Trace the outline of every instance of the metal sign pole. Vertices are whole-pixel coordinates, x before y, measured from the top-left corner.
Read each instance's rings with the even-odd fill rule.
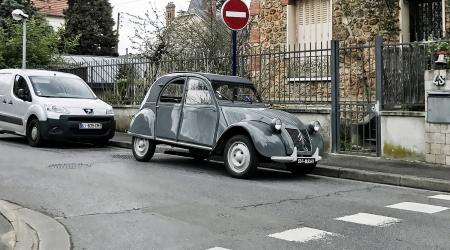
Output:
[[[236,76],[237,72],[237,31],[232,31],[232,75],[235,76]]]

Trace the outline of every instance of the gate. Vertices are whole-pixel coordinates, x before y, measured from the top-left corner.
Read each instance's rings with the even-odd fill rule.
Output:
[[[382,62],[382,47],[383,41],[382,37],[377,37],[374,45],[359,45],[353,46],[341,44],[337,41],[332,42],[332,129],[332,152],[339,153],[350,153],[381,156],[381,150],[380,125],[381,125],[379,113],[382,94]]]

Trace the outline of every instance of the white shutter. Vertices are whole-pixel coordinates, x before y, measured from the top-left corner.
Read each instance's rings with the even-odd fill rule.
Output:
[[[327,42],[331,40],[331,17],[330,0],[300,0],[297,2],[298,6],[298,19],[299,23],[298,34],[298,42],[302,45],[309,49],[310,43],[313,49],[316,43],[319,49],[321,41],[325,47]]]

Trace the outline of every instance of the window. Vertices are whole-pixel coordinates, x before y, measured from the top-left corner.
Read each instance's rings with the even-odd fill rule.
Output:
[[[245,84],[241,84],[222,82],[214,82],[213,85],[214,91],[216,96],[219,101],[228,102],[234,102],[255,103],[260,103],[262,102],[257,92],[252,85]]]
[[[331,5],[330,0],[298,0],[290,2],[294,4],[288,6],[288,44],[298,46],[300,45],[303,50],[310,47],[314,48],[325,48],[330,45],[331,37],[331,29],[332,25]]]
[[[8,74],[0,74],[0,95],[7,95],[10,90],[10,84],[12,79],[12,75]]]
[[[183,95],[184,89],[184,80],[176,80],[176,81],[169,83],[164,89],[160,97],[160,102],[165,103],[181,103]]]
[[[443,29],[444,21],[443,15],[442,0],[409,0],[410,26],[410,31],[411,41],[423,41],[431,39],[437,39],[442,38],[443,34]]]
[[[25,78],[19,75],[17,75],[14,80],[13,93],[16,98],[21,99],[27,101],[31,101],[31,97],[29,89],[26,81]],[[19,92],[20,88],[24,90],[22,98],[19,93]]]
[[[84,81],[78,78],[63,77],[47,76],[30,76],[31,82],[35,90],[37,96],[53,98],[69,98],[92,99],[96,99],[96,97],[85,83]]]
[[[188,104],[199,104],[208,105],[212,103],[211,95],[208,88],[207,84],[203,81],[199,79],[191,78],[190,78],[188,82],[188,87],[186,95],[186,99],[185,103]]]

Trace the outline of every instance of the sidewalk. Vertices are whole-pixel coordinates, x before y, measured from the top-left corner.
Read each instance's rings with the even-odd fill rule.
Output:
[[[70,237],[63,225],[54,219],[41,213],[20,206],[7,201],[0,200],[0,249],[34,250],[67,250],[71,249]],[[1,235],[4,230],[8,230],[8,233]]]
[[[431,190],[438,191],[450,192],[450,167],[448,168],[417,162],[411,162],[369,157],[329,154],[327,154],[315,170],[314,174],[325,176],[386,184]],[[131,148],[131,140],[130,136],[124,133],[116,132],[115,137],[111,140],[110,145],[118,147]],[[165,149],[158,147],[157,152],[162,153]]]

